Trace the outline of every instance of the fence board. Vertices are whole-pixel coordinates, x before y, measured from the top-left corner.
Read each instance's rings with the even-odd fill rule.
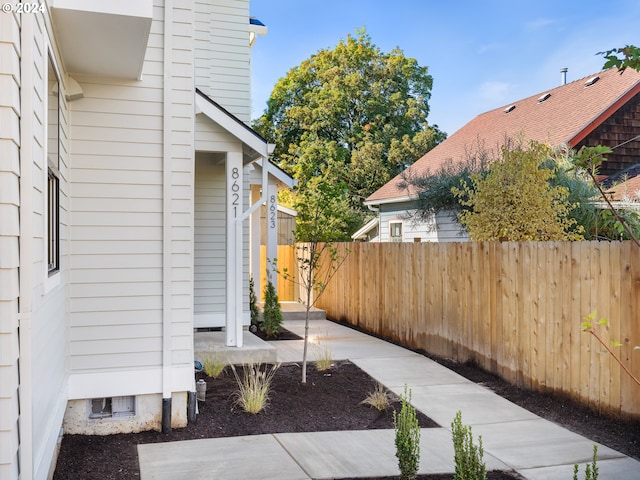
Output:
[[[593,309],[609,320],[609,327],[601,330],[608,338],[621,340],[624,344],[619,350],[622,360],[640,376],[640,351],[632,350],[640,341],[640,250],[628,242],[470,243],[356,244],[340,245],[341,249],[351,248],[351,254],[317,304],[332,318],[346,320],[373,332],[430,352],[462,361],[473,357],[485,368],[521,385],[535,389],[561,392],[601,410],[640,417],[640,390],[608,355],[603,355],[591,335],[580,333],[581,322]]]

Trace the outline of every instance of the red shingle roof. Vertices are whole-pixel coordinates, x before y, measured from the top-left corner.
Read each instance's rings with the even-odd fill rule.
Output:
[[[614,68],[529,97],[479,115],[418,160],[410,168],[411,176],[423,176],[430,172],[435,173],[442,164],[448,160],[459,162],[465,160],[467,151],[477,151],[479,142],[486,149],[495,149],[504,144],[505,138],[521,138],[526,141],[535,140],[557,146],[566,143],[573,147],[629,100],[640,91],[640,73],[628,68],[622,75]],[[415,193],[402,185],[402,176],[398,175],[366,199],[367,204],[397,200]],[[596,76],[600,78],[590,86],[585,86],[586,81]],[[545,94],[551,94],[546,100],[540,101]],[[509,106],[516,107],[506,113]]]

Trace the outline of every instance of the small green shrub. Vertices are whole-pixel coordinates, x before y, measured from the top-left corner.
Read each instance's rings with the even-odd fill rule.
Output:
[[[375,389],[371,392],[368,395],[361,403],[368,405],[380,411],[383,411],[389,408],[390,404],[390,396],[382,384],[377,383]]]
[[[272,380],[279,366],[276,363],[269,368],[266,364],[263,371],[260,364],[248,364],[243,366],[243,374],[241,378],[234,365],[231,365],[232,370],[239,388],[239,390],[236,394],[236,399],[235,404],[240,406],[246,412],[256,414],[265,409],[268,403]]]
[[[482,437],[480,436],[478,440],[479,446],[474,445],[471,426],[462,426],[462,413],[458,410],[451,425],[453,437],[455,470],[454,480],[486,480],[486,466],[483,460],[483,450]]]
[[[269,337],[274,337],[278,335],[282,328],[283,317],[281,311],[280,306],[274,285],[270,282],[267,282],[265,289],[265,293],[262,322],[260,324],[260,329]]]
[[[203,370],[208,377],[217,378],[224,370],[227,364],[225,361],[220,360],[219,355],[217,354],[208,353],[204,355],[202,363],[203,365]]]
[[[396,455],[402,480],[412,480],[416,479],[419,466],[420,454],[420,429],[417,417],[416,409],[410,404],[411,398],[411,391],[405,384],[404,395],[401,395],[401,409],[399,414],[394,409],[393,416],[395,431],[395,437]]]
[[[249,280],[249,292],[250,314],[250,322],[253,329],[257,329],[259,322],[259,312],[258,301],[257,297],[255,293],[255,286],[252,275]],[[256,330],[252,330],[253,332],[258,331]]]
[[[593,452],[592,463],[586,465],[585,470],[585,480],[598,480],[598,476],[599,470],[597,466],[597,453],[598,447],[594,444],[593,448]],[[578,464],[574,464],[574,471],[573,480],[578,480],[578,476],[579,468]]]

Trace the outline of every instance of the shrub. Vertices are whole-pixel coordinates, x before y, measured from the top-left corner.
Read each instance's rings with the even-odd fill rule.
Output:
[[[420,429],[415,408],[410,404],[411,398],[411,391],[405,384],[404,395],[401,395],[401,409],[399,415],[394,409],[393,416],[395,431],[395,438],[396,454],[401,475],[399,476],[404,480],[412,480],[416,479],[419,466],[420,454]]]
[[[203,370],[208,377],[217,378],[224,370],[226,366],[226,362],[221,360],[220,359],[218,354],[207,353],[203,358]]]
[[[257,331],[258,326],[259,322],[259,312],[258,301],[257,297],[255,293],[255,285],[252,277],[250,277],[249,282],[249,292],[250,314],[250,321],[253,332]]]
[[[274,285],[269,281],[265,288],[265,294],[263,312],[263,318],[259,328],[269,337],[274,337],[278,335],[282,328],[283,319],[277,294],[276,294]]]
[[[598,475],[599,471],[597,465],[597,451],[598,447],[594,443],[593,452],[592,463],[586,465],[585,470],[585,480],[598,480]],[[579,469],[578,464],[574,464],[574,471],[573,480],[578,480],[578,473]]]
[[[246,412],[256,414],[265,409],[268,403],[272,380],[279,366],[280,365],[272,365],[270,370],[266,364],[263,371],[260,364],[243,365],[243,374],[241,378],[234,365],[231,365],[239,390],[236,395],[236,399],[235,404],[240,406]]]
[[[486,480],[486,466],[483,460],[483,452],[482,436],[478,438],[479,446],[474,445],[471,426],[462,426],[462,414],[458,410],[451,425],[453,437],[455,469],[454,480]]]
[[[380,411],[386,410],[390,405],[390,396],[382,384],[377,383],[375,389],[371,392],[368,395],[361,403],[368,405]]]

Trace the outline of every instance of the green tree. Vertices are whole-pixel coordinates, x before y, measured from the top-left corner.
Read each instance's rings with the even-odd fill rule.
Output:
[[[603,67],[605,69],[616,67],[621,73],[627,68],[631,68],[637,71],[640,71],[640,47],[629,45],[626,46],[609,50],[602,52],[598,52],[598,55],[602,55],[605,57],[606,61]]]
[[[346,224],[342,213],[345,207],[345,184],[340,182],[334,185],[322,182],[299,197],[295,207],[298,212],[296,227],[296,257],[299,275],[295,275],[285,269],[279,273],[302,287],[303,292],[301,301],[305,306],[305,325],[302,372],[302,383],[306,384],[307,360],[310,311],[325,290],[328,284],[344,261],[348,252],[340,253],[334,241],[343,239]]]
[[[473,188],[463,183],[460,188],[454,187],[453,192],[460,200],[462,204],[472,208],[468,210],[463,210],[458,217],[473,240],[484,241],[499,240],[522,241],[571,240],[582,239],[581,234],[571,230],[576,221],[567,215],[574,206],[566,201],[569,193],[567,188],[560,186],[551,187],[549,180],[554,174],[553,169],[545,168],[544,163],[552,153],[549,146],[532,141],[526,149],[520,144],[513,148],[503,147],[502,159],[492,163],[485,178],[476,172],[470,176]]]
[[[358,30],[354,36],[349,35],[332,49],[323,49],[292,69],[275,85],[264,113],[253,125],[266,139],[277,144],[273,159],[299,182],[298,192],[303,193],[319,183],[310,181],[315,178],[326,183],[345,182],[347,187],[348,216],[346,226],[352,230],[358,227],[353,221],[363,209],[362,200],[388,181],[406,166],[443,140],[446,135],[435,126],[428,126],[426,121],[429,110],[428,104],[433,81],[426,67],[420,66],[415,59],[406,57],[399,48],[385,53],[375,46],[364,30]]]

